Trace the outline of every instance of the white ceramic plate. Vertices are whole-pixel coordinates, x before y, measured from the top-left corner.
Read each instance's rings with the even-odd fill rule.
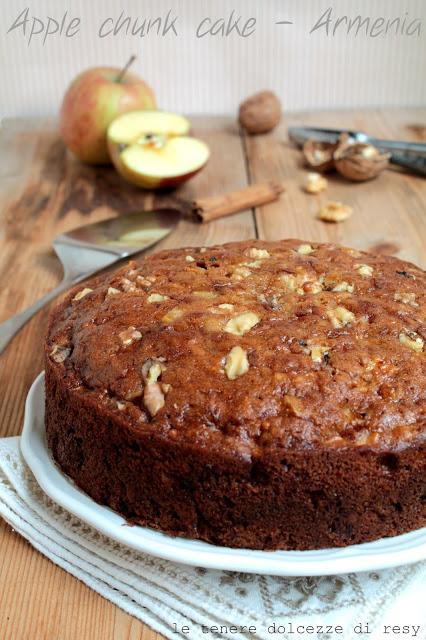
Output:
[[[225,548],[198,541],[170,536],[139,526],[128,526],[122,517],[107,507],[99,505],[77,487],[54,463],[46,444],[44,422],[44,375],[42,372],[34,382],[27,396],[24,426],[21,441],[22,454],[43,490],[57,503],[104,534],[136,550],[176,562],[208,568],[285,576],[305,576],[324,575],[382,569],[416,562],[426,558],[426,528],[396,537],[344,548],[313,551],[280,551],[272,552]]]

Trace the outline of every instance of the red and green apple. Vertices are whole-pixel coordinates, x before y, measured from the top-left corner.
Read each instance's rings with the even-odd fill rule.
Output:
[[[108,127],[113,120],[122,113],[139,109],[147,109],[151,110],[156,108],[155,96],[151,88],[136,75],[126,72],[132,58],[123,70],[112,67],[98,67],[89,69],[77,76],[68,89],[64,97],[60,113],[60,133],[67,147],[81,160],[90,164],[104,164],[110,162],[106,135]]]

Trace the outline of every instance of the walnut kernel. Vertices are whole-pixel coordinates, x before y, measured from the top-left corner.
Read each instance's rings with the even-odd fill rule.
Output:
[[[347,219],[351,216],[353,212],[353,208],[340,202],[336,202],[330,201],[325,205],[321,207],[318,213],[318,218],[324,221],[337,223],[343,221]]]
[[[418,353],[422,352],[424,345],[424,340],[415,332],[407,329],[399,333],[399,339],[400,343]]]
[[[226,358],[225,367],[225,372],[229,380],[233,380],[247,372],[249,368],[249,364],[246,352],[239,346],[234,346],[228,354]]]
[[[353,293],[354,289],[354,285],[344,281],[341,282],[336,284],[332,289],[333,292],[344,292]]]
[[[268,251],[264,249],[258,249],[254,247],[251,247],[246,254],[249,257],[259,259],[264,259],[270,257],[270,255]]]
[[[373,273],[373,269],[370,265],[362,264],[355,264],[353,268],[357,269],[359,274],[365,277],[372,277]]]
[[[144,404],[151,416],[155,416],[161,408],[163,408],[165,404],[165,400],[163,392],[158,382],[149,382],[144,389],[143,398]]]
[[[325,355],[329,353],[329,348],[325,346],[316,345],[312,345],[309,349],[310,349],[310,355],[313,362],[320,363],[322,362]]]
[[[329,171],[334,168],[333,154],[337,147],[335,143],[322,142],[311,139],[305,142],[303,146],[303,151],[307,164],[318,171],[323,172]]]
[[[323,191],[327,188],[328,184],[327,179],[319,173],[315,172],[311,172],[307,174],[304,186],[305,191],[310,194],[317,194]]]
[[[77,301],[81,299],[94,290],[90,288],[85,288],[80,291],[74,296],[73,300]]]
[[[171,309],[162,317],[162,321],[166,324],[172,324],[176,319],[180,318],[183,314],[183,310],[178,307],[175,307]]]
[[[123,346],[129,346],[134,342],[140,340],[142,336],[141,332],[137,330],[132,325],[126,329],[118,334]]]
[[[355,315],[349,310],[342,306],[339,306],[334,309],[327,310],[327,314],[334,328],[341,328],[351,323],[355,320]]]
[[[161,302],[165,301],[169,299],[169,297],[161,294],[155,293],[153,293],[148,296],[147,301],[148,303],[152,303]]]
[[[414,307],[418,307],[419,306],[417,302],[416,301],[416,295],[415,293],[407,292],[398,292],[394,294],[394,300]]]
[[[225,332],[230,333],[234,335],[241,336],[246,333],[260,321],[260,318],[254,313],[249,311],[238,315],[230,319],[225,326],[224,329]]]
[[[313,252],[314,251],[313,247],[309,244],[301,244],[297,249],[297,253],[301,254],[302,255],[307,255]]]
[[[68,347],[60,345],[54,345],[49,355],[56,363],[63,363],[70,354],[72,350]]]

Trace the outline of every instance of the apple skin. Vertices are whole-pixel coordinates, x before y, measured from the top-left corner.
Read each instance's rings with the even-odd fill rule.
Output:
[[[182,175],[159,179],[151,178],[140,174],[133,171],[122,162],[120,149],[120,145],[109,139],[108,142],[109,153],[113,164],[118,172],[127,182],[145,189],[172,189],[176,188],[194,176],[206,166],[208,160],[202,165],[195,170]]]
[[[106,134],[109,124],[119,115],[126,112],[141,109],[152,110],[156,108],[155,96],[151,88],[136,75],[126,72],[121,80],[116,82],[121,70],[113,67],[96,67],[85,71],[74,79],[65,94],[60,113],[60,134],[66,145],[79,159],[88,164],[106,164],[111,162],[107,143]]]

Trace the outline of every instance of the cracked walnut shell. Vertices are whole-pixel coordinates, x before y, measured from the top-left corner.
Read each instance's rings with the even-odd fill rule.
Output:
[[[337,171],[346,178],[353,181],[364,181],[372,179],[376,177],[388,166],[389,162],[390,154],[382,153],[375,147],[369,144],[357,143],[349,143],[347,138],[342,137],[339,145],[334,154],[334,161]]]
[[[308,139],[303,146],[303,152],[308,166],[320,172],[324,172],[331,171],[334,167],[334,162],[333,155],[339,144],[317,141],[318,140]]]

